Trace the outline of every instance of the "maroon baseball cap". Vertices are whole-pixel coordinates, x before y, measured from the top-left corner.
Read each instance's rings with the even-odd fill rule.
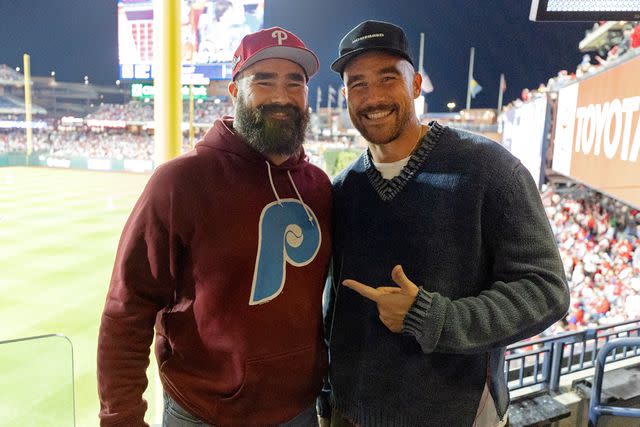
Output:
[[[274,27],[265,29],[246,35],[241,41],[234,55],[232,62],[233,67],[232,72],[232,79],[235,79],[237,74],[251,65],[261,60],[273,58],[287,59],[300,65],[305,71],[307,78],[309,78],[316,73],[319,67],[319,61],[317,57],[311,50],[307,49],[303,42],[294,34],[280,27]]]

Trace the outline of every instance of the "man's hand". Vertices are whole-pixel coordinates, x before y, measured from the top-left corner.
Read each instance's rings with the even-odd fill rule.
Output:
[[[380,319],[385,326],[394,333],[399,333],[402,331],[404,319],[416,298],[419,289],[412,281],[408,279],[400,265],[396,265],[393,269],[391,275],[392,279],[400,287],[382,287],[374,288],[361,283],[355,280],[349,279],[344,280],[342,284],[357,292],[361,295],[373,301],[377,304]]]

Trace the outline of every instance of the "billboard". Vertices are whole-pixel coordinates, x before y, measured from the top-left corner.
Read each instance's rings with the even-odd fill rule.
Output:
[[[557,119],[554,141],[553,170],[589,185],[635,206],[640,206],[640,78],[640,56],[636,56],[630,60],[561,89],[558,96]]]
[[[506,111],[500,118],[502,129],[502,145],[518,158],[529,171],[539,188],[544,172],[543,165],[547,144],[548,120],[547,120],[549,108],[546,96],[536,98],[515,108]]]
[[[141,99],[153,99],[155,95],[155,88],[153,84],[148,84],[136,83],[131,85],[131,94],[132,98]],[[202,99],[204,100],[208,98],[207,92],[208,88],[207,86],[197,85],[193,86],[183,85],[181,89],[183,99],[190,99],[190,91],[194,99]]]
[[[183,76],[193,76],[202,80],[211,79],[231,79],[231,62],[235,49],[244,35],[262,28],[264,15],[264,0],[177,0],[182,2],[181,11],[181,28]],[[154,26],[153,0],[118,0],[118,13],[119,74],[121,79],[153,79]]]

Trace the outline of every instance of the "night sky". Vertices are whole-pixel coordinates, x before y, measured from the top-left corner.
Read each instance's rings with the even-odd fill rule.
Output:
[[[310,81],[310,104],[315,105],[316,86],[321,85],[325,94],[327,85],[340,86],[339,76],[329,70],[329,66],[336,56],[339,40],[351,28],[365,19],[385,20],[403,26],[409,37],[417,64],[420,32],[425,32],[425,68],[436,90],[426,97],[430,111],[445,111],[447,102],[454,100],[460,107],[465,102],[470,47],[476,48],[474,77],[484,89],[472,102],[473,107],[496,108],[500,73],[505,73],[507,84],[505,103],[518,97],[523,88],[535,88],[562,69],[573,71],[582,58],[577,46],[591,23],[537,23],[528,21],[530,0],[467,1],[463,0],[430,1],[406,0],[265,0],[265,26],[280,25],[296,33],[321,59],[321,71]],[[32,74],[42,76],[55,70],[57,80],[81,82],[86,74],[94,84],[113,85],[118,76],[116,0],[0,0],[0,61],[13,67],[22,65],[22,53],[31,54]]]

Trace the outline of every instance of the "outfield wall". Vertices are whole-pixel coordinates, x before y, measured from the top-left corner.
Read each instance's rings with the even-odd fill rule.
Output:
[[[24,153],[2,153],[0,156],[0,167],[21,166],[33,166],[48,167],[68,169],[76,169],[106,171],[118,171],[142,173],[152,172],[154,163],[150,160],[95,158],[78,157],[68,156],[70,157],[51,156],[46,153],[32,153],[29,157]]]

